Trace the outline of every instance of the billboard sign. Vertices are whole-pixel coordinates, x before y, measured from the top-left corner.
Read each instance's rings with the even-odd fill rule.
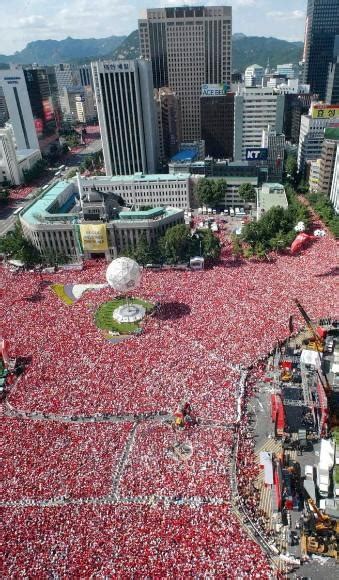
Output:
[[[80,230],[81,238],[83,249],[84,251],[95,252],[95,251],[102,252],[108,250],[107,233],[105,224],[80,224]]]
[[[321,118],[334,118],[339,117],[339,105],[313,105],[312,110],[312,118],[316,119]]]
[[[209,97],[218,96],[222,96],[226,94],[229,90],[229,86],[225,83],[220,83],[222,84],[203,84],[202,87],[201,92],[201,96],[211,96]]]
[[[246,160],[249,161],[266,161],[268,158],[268,149],[266,148],[262,148],[256,147],[258,148],[247,148],[246,151]]]

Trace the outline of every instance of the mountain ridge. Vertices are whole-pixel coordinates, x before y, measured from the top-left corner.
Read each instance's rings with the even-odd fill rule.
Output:
[[[112,36],[105,38],[98,38],[76,39],[69,37],[60,41],[50,39],[46,40],[30,41],[22,51],[18,51],[13,55],[0,55],[0,63],[8,64],[11,62],[19,64],[30,64],[37,63],[42,65],[55,64],[63,62],[87,63],[97,59],[131,59],[136,58],[140,55],[138,30],[134,30],[127,36]],[[247,66],[255,63],[265,67],[268,59],[271,67],[290,62],[297,64],[301,59],[302,55],[303,43],[299,41],[292,42],[272,37],[247,36],[242,33],[235,33],[232,38],[232,69],[244,71]]]

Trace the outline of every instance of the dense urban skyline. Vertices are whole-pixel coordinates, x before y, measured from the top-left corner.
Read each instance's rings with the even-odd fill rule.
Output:
[[[187,4],[191,5],[204,4],[195,0],[166,0],[130,0],[126,3],[121,3],[116,0],[99,0],[94,3],[89,0],[75,0],[70,4],[65,0],[46,2],[42,0],[13,0],[6,8],[6,18],[0,23],[0,54],[11,54],[24,48],[29,41],[51,39],[60,40],[68,36],[78,38],[95,37],[100,38],[112,35],[127,35],[137,28],[137,20],[147,8]],[[212,0],[204,3],[206,5],[229,5],[233,7],[233,31],[258,36],[274,36],[288,40],[303,40],[304,28],[307,0],[286,0],[281,7],[273,0]]]

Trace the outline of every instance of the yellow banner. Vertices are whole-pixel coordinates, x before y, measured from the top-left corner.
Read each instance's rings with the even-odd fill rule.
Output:
[[[83,250],[92,252],[94,251],[98,251],[102,252],[108,249],[106,226],[103,224],[93,225],[95,224],[80,224],[80,230]]]
[[[335,105],[322,105],[318,106],[313,106],[312,113],[312,118],[334,118],[339,117],[339,106]]]

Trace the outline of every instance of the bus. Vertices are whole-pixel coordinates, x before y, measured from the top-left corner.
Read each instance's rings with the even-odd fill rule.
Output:
[[[58,167],[58,171],[62,172],[63,171],[65,170],[65,165],[60,165],[62,166]]]
[[[24,209],[24,206],[21,206],[17,208],[13,213],[13,215],[17,215],[21,212],[20,211]]]
[[[60,170],[56,172],[54,176],[55,177],[60,177],[61,175],[61,171]]]

